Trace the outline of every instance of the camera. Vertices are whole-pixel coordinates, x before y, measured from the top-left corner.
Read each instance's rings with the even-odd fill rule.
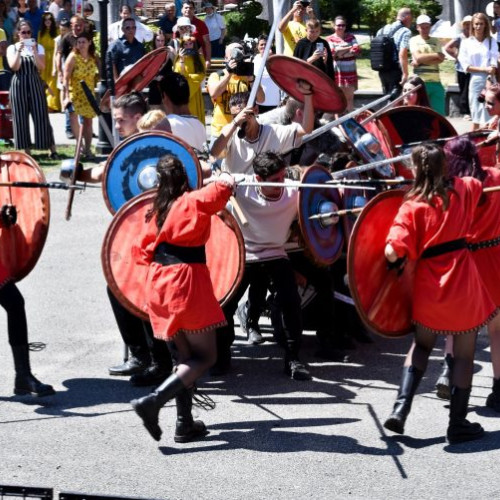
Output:
[[[230,60],[233,60],[237,63],[235,68],[231,68],[226,63],[227,72],[233,73],[238,76],[252,76],[254,73],[254,64],[250,60],[246,60],[246,56],[242,49],[236,47],[231,50],[230,55]]]

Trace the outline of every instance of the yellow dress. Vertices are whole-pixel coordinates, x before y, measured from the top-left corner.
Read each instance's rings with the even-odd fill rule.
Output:
[[[174,65],[174,72],[177,72],[183,75],[187,79],[190,91],[189,110],[192,115],[197,117],[204,126],[205,124],[205,110],[203,97],[201,89],[201,84],[205,76],[205,70],[200,73],[195,73],[193,56],[186,54],[184,64],[184,71],[181,71],[181,65],[178,58]],[[205,67],[205,60],[201,55],[200,58],[204,69]]]
[[[70,86],[70,95],[75,111],[77,114],[86,118],[92,118],[96,116],[85,95],[79,81],[84,80],[90,89],[93,91],[95,87],[96,76],[98,69],[94,58],[89,56],[86,60],[79,53],[74,53],[75,57],[75,61],[71,77]]]
[[[55,41],[47,31],[43,35],[38,37],[38,43],[43,46],[45,53],[45,67],[41,74],[42,80],[47,84],[46,93],[48,107],[50,110],[59,111],[61,110],[60,99],[60,92],[57,88],[57,75],[52,75],[53,67],[53,60],[55,52]]]

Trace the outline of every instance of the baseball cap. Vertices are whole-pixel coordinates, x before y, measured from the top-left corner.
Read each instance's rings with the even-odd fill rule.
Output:
[[[417,17],[416,22],[417,25],[422,24],[431,24],[431,19],[428,15],[422,14]]]

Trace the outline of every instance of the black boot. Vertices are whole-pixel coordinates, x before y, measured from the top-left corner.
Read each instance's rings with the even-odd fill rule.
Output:
[[[500,412],[500,379],[494,379],[493,382],[492,393],[489,394],[486,401],[486,406],[496,411],[496,412]]]
[[[404,434],[404,427],[406,419],[410,411],[412,403],[415,393],[422,378],[423,372],[414,366],[405,366],[403,369],[402,379],[398,395],[391,414],[384,424],[384,427],[396,433],[400,434]]]
[[[456,387],[452,387],[451,391],[450,412],[449,424],[447,432],[447,439],[450,444],[454,444],[464,442],[475,440],[481,438],[484,434],[484,430],[479,423],[470,423],[466,418],[471,388],[464,389]]]
[[[453,358],[450,354],[446,354],[443,363],[443,369],[436,383],[437,398],[448,400],[450,399],[450,380],[451,372],[452,368]]]
[[[192,416],[192,389],[186,389],[176,394],[177,417],[174,441],[178,443],[185,443],[197,440],[197,438],[206,436],[208,432],[204,423],[200,420],[194,420]]]
[[[11,346],[13,354],[16,376],[15,374],[15,380],[14,393],[17,395],[23,395],[30,394],[41,397],[55,394],[55,391],[51,385],[44,384],[35,378],[31,372],[29,356],[29,346],[27,345],[13,345]]]
[[[150,364],[151,360],[147,347],[141,346],[135,346],[129,345],[131,355],[128,360],[119,365],[113,366],[108,369],[110,375],[115,376],[131,376],[135,374],[142,373]]]
[[[167,402],[175,397],[177,393],[185,389],[181,379],[176,374],[172,374],[152,393],[139,399],[132,400],[131,403],[136,413],[143,421],[144,425],[152,437],[157,441],[161,440],[162,431],[158,423],[159,411]]]

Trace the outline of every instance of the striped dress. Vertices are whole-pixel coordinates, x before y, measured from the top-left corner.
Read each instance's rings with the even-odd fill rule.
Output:
[[[350,33],[346,33],[343,39],[335,34],[333,34],[326,38],[330,47],[334,61],[335,77],[335,83],[340,87],[349,87],[349,86],[357,88],[358,82],[358,78],[356,64],[356,58],[360,52],[360,49],[357,41],[354,35]],[[354,47],[354,53],[344,55],[340,57],[335,54],[339,48]]]
[[[34,56],[24,51],[21,55],[21,65],[18,71],[14,72],[9,95],[11,104],[15,149],[30,149],[31,141],[29,125],[29,115],[31,115],[34,122],[35,138],[34,149],[49,149],[54,143],[53,131],[49,119],[47,103],[43,84],[34,61]]]

